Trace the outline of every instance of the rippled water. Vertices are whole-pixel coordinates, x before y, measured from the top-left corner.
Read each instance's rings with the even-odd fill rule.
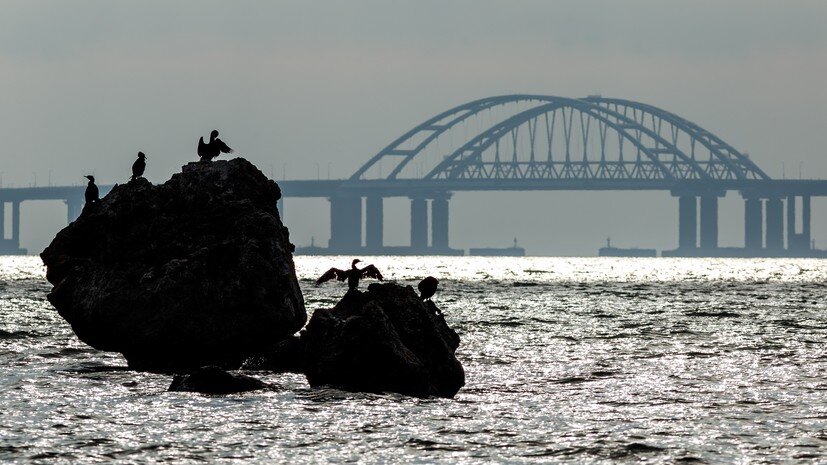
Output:
[[[413,284],[427,273],[441,278],[441,290],[434,299],[463,339],[457,356],[467,369],[467,384],[454,399],[417,399],[400,396],[355,394],[331,389],[309,389],[301,375],[255,373],[275,387],[270,391],[224,396],[164,392],[171,379],[167,376],[126,371],[120,355],[97,352],[81,344],[44,298],[49,288],[39,258],[0,256],[0,460],[51,463],[128,462],[252,462],[469,463],[492,462],[531,463],[567,462],[732,463],[827,462],[827,287],[827,261],[812,260],[545,258],[436,258],[378,257],[371,259],[389,279]],[[345,290],[334,284],[315,287],[311,280],[332,264],[346,266],[350,257],[296,257],[297,266],[309,310],[332,305]]]

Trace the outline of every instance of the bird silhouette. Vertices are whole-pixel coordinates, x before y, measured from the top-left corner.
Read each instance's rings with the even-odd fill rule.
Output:
[[[95,183],[95,178],[91,175],[84,176],[89,180],[87,187],[85,191],[85,203],[89,204],[97,202],[99,199],[99,190]]]
[[[138,152],[138,157],[132,166],[132,174],[131,181],[137,178],[143,176],[146,166],[146,155],[142,152]]]
[[[209,161],[217,157],[222,153],[233,153],[233,150],[217,137],[219,134],[217,130],[213,130],[210,135],[209,143],[204,144],[203,137],[199,138],[197,153],[202,161]]]
[[[420,297],[424,300],[430,300],[435,293],[437,289],[438,285],[438,280],[432,276],[428,276],[421,281],[418,285],[418,289],[420,293]]]
[[[341,281],[347,280],[349,291],[357,288],[361,278],[373,278],[382,281],[383,279],[382,275],[374,265],[369,265],[361,269],[357,268],[356,264],[362,261],[355,258],[352,262],[351,269],[347,270],[343,270],[336,268],[331,268],[315,281],[317,285],[333,279]]]

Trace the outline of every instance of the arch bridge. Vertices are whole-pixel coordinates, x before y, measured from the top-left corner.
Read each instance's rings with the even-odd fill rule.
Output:
[[[827,180],[773,180],[743,152],[701,126],[663,109],[639,102],[598,96],[574,98],[541,95],[519,94],[489,97],[462,104],[423,121],[388,144],[345,180],[279,182],[285,197],[325,197],[331,201],[331,234],[329,253],[455,253],[449,246],[449,204],[452,194],[459,191],[502,190],[665,190],[678,197],[679,227],[677,255],[706,255],[718,251],[718,198],[735,189],[745,198],[745,252],[755,255],[770,255],[810,249],[810,197],[827,195]],[[0,189],[0,252],[19,250],[20,203],[28,199],[64,199],[70,222],[79,214],[82,204],[83,186]],[[383,198],[404,196],[410,199],[411,228],[409,247],[386,247],[383,238]],[[11,204],[11,237],[6,238],[6,204]],[[802,214],[802,231],[796,231],[796,213]],[[111,186],[100,186],[103,193]]]
[[[469,102],[436,115],[396,138],[358,169],[331,198],[331,249],[344,251],[363,247],[369,251],[383,250],[383,198],[402,195],[411,198],[411,251],[448,251],[449,200],[453,192],[475,190],[667,190],[679,199],[679,231],[678,250],[685,255],[718,249],[718,199],[729,190],[739,190],[745,199],[745,250],[784,250],[784,201],[787,205],[787,247],[792,250],[810,248],[810,195],[825,195],[825,182],[777,181],[772,179],[745,154],[705,128],[661,108],[629,100],[596,96],[581,98],[520,94],[490,97]],[[801,197],[802,232],[795,232],[796,197]],[[362,197],[366,199],[365,240],[362,244]]]

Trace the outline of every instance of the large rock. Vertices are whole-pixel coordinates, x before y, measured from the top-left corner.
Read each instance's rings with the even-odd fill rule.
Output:
[[[72,327],[79,338],[97,349],[122,353],[132,368],[172,372],[205,365],[237,366],[247,356],[266,351],[301,328],[307,318],[292,259],[293,246],[275,208],[281,190],[249,162],[239,158],[228,161],[190,163],[163,185],[154,186],[142,178],[115,187],[102,201],[87,206],[79,218],[60,232],[41,256],[47,267],[47,279],[55,286],[47,298]]]
[[[454,355],[459,343],[459,337],[446,323],[441,313],[431,301],[423,302],[409,285],[405,287],[389,283],[369,285],[367,292],[351,291],[333,308],[316,310],[302,336],[305,347],[305,373],[311,386],[331,385],[351,391],[382,392],[387,391],[422,397],[429,396],[453,397],[464,384],[464,369]]]

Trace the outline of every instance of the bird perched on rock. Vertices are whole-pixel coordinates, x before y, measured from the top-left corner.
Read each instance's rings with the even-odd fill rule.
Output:
[[[317,285],[335,278],[340,281],[347,280],[349,290],[353,290],[357,288],[361,278],[373,278],[382,281],[383,279],[382,275],[374,265],[369,265],[361,269],[357,268],[356,264],[362,261],[358,259],[353,259],[351,269],[347,270],[343,270],[336,268],[331,268],[315,281]]]
[[[85,191],[85,203],[90,204],[99,201],[99,190],[95,183],[95,178],[91,175],[84,176],[89,180],[87,187]]]
[[[428,276],[421,281],[418,285],[418,289],[420,293],[420,297],[424,300],[430,300],[435,293],[437,289],[438,284],[438,280],[432,276]]]
[[[209,161],[217,157],[222,153],[233,153],[233,150],[217,137],[219,134],[217,130],[213,130],[210,135],[209,143],[204,144],[203,137],[199,137],[199,141],[197,153],[202,161]]]
[[[131,179],[133,180],[139,177],[143,176],[146,166],[146,155],[142,152],[138,152],[138,156],[137,160],[133,163],[132,168],[132,175]]]

